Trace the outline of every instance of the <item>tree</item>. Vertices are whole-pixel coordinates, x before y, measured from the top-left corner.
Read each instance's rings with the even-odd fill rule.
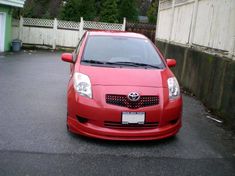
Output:
[[[80,17],[78,13],[78,10],[75,10],[78,8],[80,1],[76,0],[68,0],[65,4],[61,11],[60,18],[64,20],[79,21],[80,19]]]
[[[119,11],[119,15],[120,21],[124,18],[122,17],[126,17],[128,21],[137,21],[138,17],[138,12],[136,2],[135,0],[120,0]]]
[[[155,24],[157,20],[158,5],[159,4],[155,1],[153,2],[152,3],[147,12],[147,16],[148,16],[149,23],[154,23]]]
[[[84,17],[85,20],[92,20],[96,17],[96,13],[95,0],[81,0],[81,3],[79,3],[79,7],[78,10],[81,17]]]
[[[100,12],[101,14],[103,0],[95,0],[96,13],[96,17],[95,20],[98,21],[100,20]]]
[[[58,17],[62,7],[63,7],[63,0],[50,0],[48,6],[48,12],[52,18],[56,18]]]
[[[152,0],[136,0],[137,2],[137,6],[139,10],[139,15],[144,16],[146,16],[147,12],[147,11],[149,8],[151,4]]]
[[[62,4],[62,0],[27,0],[24,7],[21,11],[21,15],[22,15],[25,17],[42,18],[54,18],[58,16]]]
[[[118,17],[119,17],[118,13],[118,9],[117,2],[116,0],[104,0],[102,4],[102,8],[100,13],[100,17],[101,21],[106,22],[117,23],[118,21]]]
[[[85,20],[92,20],[96,17],[96,13],[95,0],[68,0],[63,8],[61,12],[60,18],[64,20],[75,21],[79,21],[80,19],[80,17],[84,17]]]

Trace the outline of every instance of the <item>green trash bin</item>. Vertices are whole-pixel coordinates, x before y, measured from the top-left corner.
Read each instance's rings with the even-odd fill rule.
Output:
[[[18,39],[14,39],[12,42],[12,48],[13,52],[17,52],[21,50],[22,42],[22,41]]]

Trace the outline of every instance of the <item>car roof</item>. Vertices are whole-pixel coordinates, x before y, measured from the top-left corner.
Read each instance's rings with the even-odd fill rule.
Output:
[[[148,38],[144,36],[144,35],[136,33],[131,32],[117,31],[90,31],[89,30],[88,35],[93,36],[110,36],[125,37],[132,37],[137,38],[146,39]]]

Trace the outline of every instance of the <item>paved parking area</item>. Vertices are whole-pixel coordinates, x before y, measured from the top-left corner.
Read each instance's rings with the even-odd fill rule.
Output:
[[[30,52],[23,52],[15,54],[0,55],[0,176],[13,175],[21,176],[50,175],[166,175],[225,175],[230,176],[235,175],[235,140],[231,133],[225,130],[218,124],[206,118],[207,114],[202,104],[198,101],[191,97],[184,95],[183,123],[183,127],[177,136],[169,139],[157,141],[145,142],[117,142],[97,140],[68,134],[66,130],[66,91],[69,75],[69,65],[60,60],[60,52],[36,51]]]

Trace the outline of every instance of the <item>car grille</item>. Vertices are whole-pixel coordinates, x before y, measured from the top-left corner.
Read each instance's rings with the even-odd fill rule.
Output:
[[[145,122],[145,124],[123,124],[119,122],[115,122],[105,121],[104,124],[105,127],[112,128],[134,128],[132,129],[139,128],[156,128],[158,126],[158,122]]]
[[[132,109],[137,109],[142,107],[146,107],[156,105],[160,104],[159,103],[159,96],[141,96],[139,100],[135,102],[128,99],[126,95],[117,95],[107,94],[106,97],[106,103],[109,104],[125,107]]]

